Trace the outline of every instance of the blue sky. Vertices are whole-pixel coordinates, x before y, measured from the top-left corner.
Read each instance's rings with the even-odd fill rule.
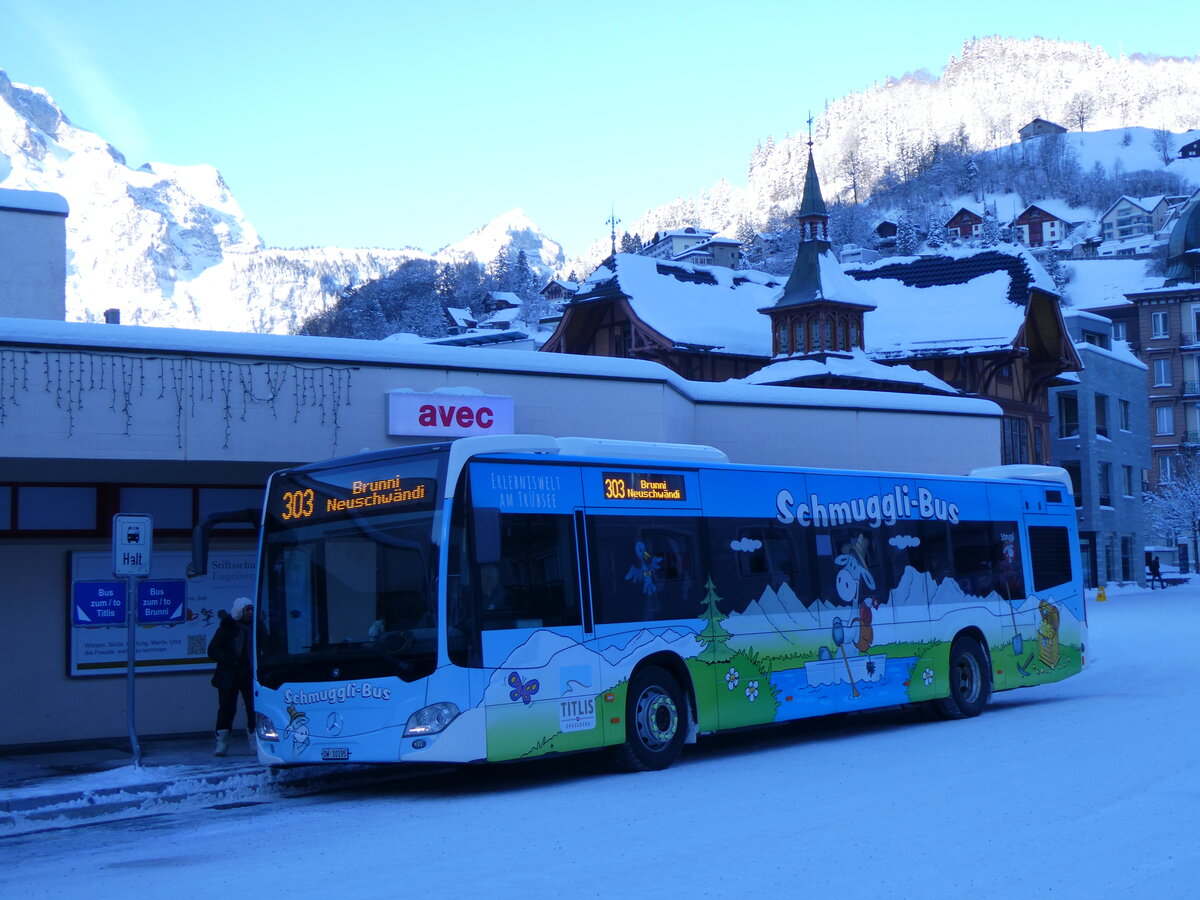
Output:
[[[722,177],[742,185],[755,141],[803,129],[808,111],[873,82],[923,68],[935,73],[973,36],[1045,37],[1088,42],[1111,52],[1193,56],[1200,50],[1193,0],[1168,0],[1142,15],[1127,3],[977,3],[875,2],[813,4],[778,0],[660,2],[474,2],[211,0],[201,4],[115,0],[0,0],[0,65],[13,81],[45,88],[75,124],[96,131],[125,154],[133,167],[146,161],[211,164],[221,171],[249,218],[270,246],[416,246],[431,252],[518,205],[571,255],[606,233],[610,208],[631,224],[647,209],[698,192]]]

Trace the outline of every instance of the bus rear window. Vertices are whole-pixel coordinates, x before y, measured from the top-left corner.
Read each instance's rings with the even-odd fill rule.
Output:
[[[1052,526],[1029,526],[1028,531],[1030,546],[1034,592],[1040,592],[1070,582],[1072,578],[1072,570],[1068,529],[1064,527]]]

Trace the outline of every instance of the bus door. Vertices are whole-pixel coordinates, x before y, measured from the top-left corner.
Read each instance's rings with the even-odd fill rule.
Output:
[[[577,539],[582,503],[579,468],[573,466],[482,461],[471,465],[472,496],[477,509],[494,511],[494,524],[488,527],[493,546],[476,553],[469,587],[477,615],[489,760],[506,760],[601,745],[595,704],[600,661],[584,644],[584,582],[581,578]]]
[[[1057,488],[1043,489],[1039,487],[1024,490],[1035,495],[1027,505],[1035,511],[1026,515],[1024,520],[1029,562],[1028,609],[1034,646],[1033,652],[1026,654],[1029,664],[1025,670],[1045,680],[1054,680],[1076,672],[1082,667],[1086,633],[1086,617],[1073,504],[1070,494]]]
[[[626,688],[633,672],[647,656],[660,653],[674,658],[679,681],[692,680],[702,730],[715,728],[715,680],[730,669],[724,644],[714,628],[705,633],[705,625],[722,617],[709,576],[697,473],[636,462],[624,462],[584,469],[586,552],[591,614],[584,625],[593,629],[590,644],[600,662],[600,691],[596,696],[607,744],[624,740]],[[708,661],[707,655],[725,660],[724,668]]]

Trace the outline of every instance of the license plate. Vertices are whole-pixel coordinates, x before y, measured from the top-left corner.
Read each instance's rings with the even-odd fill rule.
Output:
[[[326,761],[337,760],[348,760],[350,755],[348,748],[323,748],[321,751],[321,758]]]

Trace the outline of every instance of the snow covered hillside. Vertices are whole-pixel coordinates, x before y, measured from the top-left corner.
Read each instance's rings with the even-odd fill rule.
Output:
[[[1099,162],[1109,171],[1163,170],[1164,163],[1153,147],[1152,131],[1163,128],[1176,134],[1175,149],[1200,134],[1200,58],[1176,59],[1137,55],[1114,58],[1099,47],[1063,41],[990,37],[967,41],[937,76],[924,71],[879,81],[864,90],[833,100],[815,122],[813,137],[816,164],[826,200],[865,200],[879,185],[913,176],[934,148],[948,146],[976,152],[1004,152],[1018,141],[1018,130],[1036,117],[1051,120],[1068,129],[1067,143],[1084,172]],[[648,211],[627,229],[645,239],[658,230],[694,224],[736,236],[741,226],[767,230],[800,205],[809,141],[801,110],[796,112],[797,131],[780,139],[768,135],[750,154],[745,181],[721,178],[707,190]],[[1200,186],[1200,160],[1173,160],[1167,169]],[[580,272],[607,255],[607,241],[598,241],[573,263]]]

